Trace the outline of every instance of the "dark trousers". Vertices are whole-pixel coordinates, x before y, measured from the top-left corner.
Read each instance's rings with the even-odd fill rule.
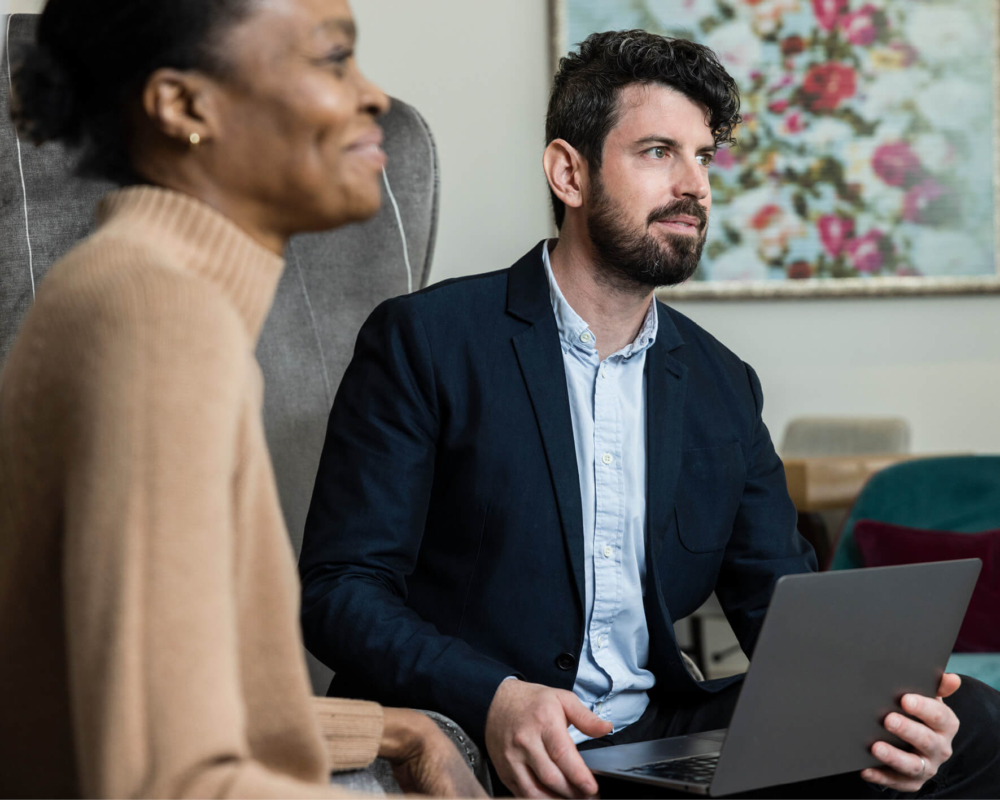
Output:
[[[960,721],[960,729],[953,742],[953,755],[917,794],[904,794],[879,788],[862,780],[857,772],[773,787],[744,794],[739,797],[788,798],[889,798],[903,797],[936,798],[1000,798],[1000,693],[977,680],[963,676],[961,688],[945,702],[954,710]],[[607,737],[582,743],[579,750],[644,741],[728,727],[742,683],[736,684],[718,693],[687,705],[669,705],[664,701],[652,700],[644,715],[633,724]],[[692,797],[665,789],[598,776],[601,798]]]

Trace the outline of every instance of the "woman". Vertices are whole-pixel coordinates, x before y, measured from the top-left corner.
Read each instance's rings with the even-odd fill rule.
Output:
[[[346,0],[50,0],[41,18],[38,40],[14,78],[15,117],[22,131],[39,142],[57,140],[80,145],[82,170],[117,179],[124,187],[101,202],[98,230],[51,269],[0,376],[0,703],[0,794],[7,796],[332,796],[327,772],[364,766],[379,753],[392,761],[403,788],[440,794],[483,794],[457,751],[430,720],[417,712],[311,697],[298,632],[298,584],[263,433],[261,374],[252,354],[284,265],[280,253],[291,234],[363,220],[378,210],[383,153],[376,118],[388,108],[387,97],[360,74],[354,60],[355,28]]]

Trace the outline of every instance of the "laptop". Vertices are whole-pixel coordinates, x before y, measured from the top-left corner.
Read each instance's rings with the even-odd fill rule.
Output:
[[[881,764],[869,752],[876,739],[908,748],[881,726],[889,711],[901,712],[900,700],[906,692],[934,696],[953,647],[981,567],[979,558],[953,561],[784,576],[778,580],[728,729],[583,751],[580,755],[595,774],[698,794],[718,796],[860,770]]]

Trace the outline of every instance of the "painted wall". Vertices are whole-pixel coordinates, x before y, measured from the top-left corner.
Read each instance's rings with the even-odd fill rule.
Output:
[[[548,76],[547,13],[545,0],[506,0],[502,3],[462,0],[354,0],[360,31],[359,57],[363,68],[389,92],[416,106],[428,120],[438,142],[442,170],[440,227],[432,281],[507,266],[550,231],[547,195],[540,165]],[[766,393],[765,419],[777,441],[789,418],[804,414],[901,415],[912,423],[914,448],[919,451],[1000,452],[1000,296],[979,297],[801,301],[691,302],[677,305],[757,368]],[[11,0],[12,11],[39,10],[41,0]]]
[[[546,0],[505,0],[504,4],[460,0],[354,0],[361,35],[359,55],[362,66],[390,92],[417,106],[427,118],[440,144],[442,168],[442,218],[432,280],[504,267],[549,232],[547,194],[540,166],[549,73],[547,67],[548,40]],[[915,451],[1000,452],[1000,296],[984,297],[801,301],[689,302],[677,305],[755,367],[765,388],[765,420],[778,442],[787,420],[798,415],[900,415],[911,421]]]

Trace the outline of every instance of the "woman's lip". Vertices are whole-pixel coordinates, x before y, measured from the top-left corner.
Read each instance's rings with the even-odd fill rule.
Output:
[[[382,128],[378,126],[374,126],[370,131],[353,141],[347,148],[348,150],[361,149],[369,147],[373,145],[381,148],[384,141],[384,134]]]
[[[387,163],[387,156],[380,144],[374,143],[356,144],[348,148],[348,152],[371,161],[375,166],[382,167]]]

